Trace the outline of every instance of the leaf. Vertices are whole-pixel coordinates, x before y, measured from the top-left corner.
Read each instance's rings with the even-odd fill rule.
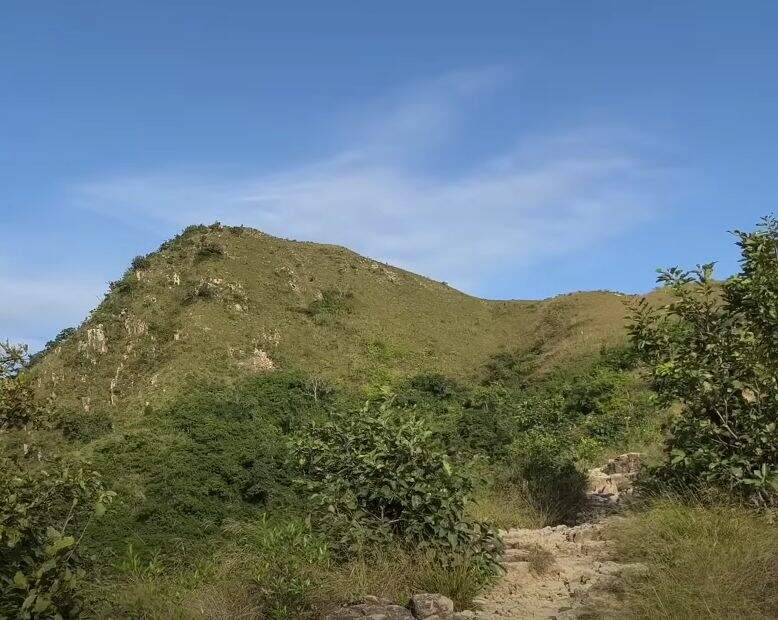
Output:
[[[14,584],[17,588],[25,590],[29,587],[28,581],[25,575],[21,571],[17,571],[14,576],[13,581]]]
[[[94,513],[97,518],[101,517],[105,514],[106,510],[106,509],[105,505],[101,502],[99,502],[95,504]]]

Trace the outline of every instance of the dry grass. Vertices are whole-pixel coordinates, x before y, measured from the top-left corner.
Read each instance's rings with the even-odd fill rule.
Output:
[[[514,485],[508,484],[494,484],[480,490],[469,507],[470,515],[475,519],[486,522],[500,529],[519,528],[538,528],[547,525],[548,518],[530,498],[520,489]]]
[[[555,557],[552,552],[539,545],[535,544],[528,548],[528,561],[530,564],[530,570],[536,575],[542,575],[555,565]]]
[[[334,568],[323,577],[318,592],[317,606],[322,609],[337,605],[361,600],[369,594],[405,604],[413,593],[424,592],[440,593],[452,599],[459,610],[468,607],[488,582],[489,578],[464,559],[453,565],[443,565],[425,556],[395,549],[371,554]]]
[[[628,585],[624,609],[618,611],[618,617],[652,618],[734,618],[765,619],[778,617],[778,527],[766,517],[746,508],[726,506],[708,507],[666,499],[635,515],[613,530],[620,557],[648,564],[649,572],[645,578],[633,578]]]

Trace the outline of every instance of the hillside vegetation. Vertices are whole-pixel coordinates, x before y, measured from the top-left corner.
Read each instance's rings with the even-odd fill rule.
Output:
[[[641,302],[612,292],[578,293],[541,301],[488,301],[470,297],[441,283],[370,260],[342,248],[277,239],[250,229],[192,226],[151,255],[137,258],[82,325],[65,330],[30,361],[21,348],[0,346],[0,550],[0,617],[72,617],[315,618],[334,606],[370,594],[403,601],[416,591],[442,592],[463,606],[500,577],[501,540],[496,528],[574,524],[585,504],[586,468],[620,452],[639,450],[653,470],[644,486],[653,493],[693,483],[696,498],[710,485],[736,503],[755,500],[763,508],[773,503],[774,399],[766,389],[776,379],[768,340],[776,331],[770,312],[748,327],[767,297],[751,296],[753,275],[719,287],[702,271],[702,283],[677,270],[669,285]],[[717,441],[722,401],[751,414],[735,441]],[[759,514],[745,516],[754,539],[774,540]],[[708,346],[690,326],[701,317],[717,321]],[[629,609],[646,609],[652,584],[637,584]],[[660,532],[649,507],[632,531]],[[727,391],[707,389],[711,363]],[[770,244],[757,234],[759,259],[770,263]],[[671,565],[692,566],[692,555],[659,559]],[[622,553],[644,558],[647,547],[627,544]],[[714,538],[722,524],[703,506]],[[774,295],[773,274],[757,290]],[[743,609],[743,602],[728,600],[721,609]],[[683,302],[658,310],[674,294]],[[751,332],[758,348],[739,337]],[[733,483],[733,463],[744,469]],[[722,559],[718,572],[734,570]]]
[[[500,352],[534,353],[540,372],[596,354],[601,347],[623,342],[624,296],[607,292],[577,293],[543,301],[489,301],[470,297],[444,284],[362,257],[342,247],[282,240],[248,228],[192,226],[151,255],[137,258],[122,278],[112,284],[104,301],[77,330],[70,330],[41,357],[36,369],[40,392],[84,409],[101,409],[110,404],[123,411],[132,406],[170,402],[191,382],[229,381],[274,368],[293,368],[334,383],[356,386],[379,384],[389,379],[431,371],[462,380],[476,377],[490,357]]]

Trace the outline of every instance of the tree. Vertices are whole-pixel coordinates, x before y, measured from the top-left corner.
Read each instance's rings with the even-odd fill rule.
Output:
[[[23,345],[11,345],[8,341],[0,343],[0,431],[10,428],[20,428],[25,426],[33,420],[37,412],[32,386],[28,378],[21,371],[28,365],[27,347]]]
[[[720,283],[713,279],[713,263],[702,265],[691,271],[684,271],[676,267],[660,271],[659,280],[673,296],[673,301],[659,310],[653,308],[643,299],[632,309],[631,338],[641,358],[649,367],[657,391],[664,397],[681,403],[682,411],[673,422],[667,446],[667,460],[655,473],[667,481],[724,488],[762,505],[775,505],[778,493],[778,219],[768,216],[751,232],[734,231],[741,254],[740,273]]]

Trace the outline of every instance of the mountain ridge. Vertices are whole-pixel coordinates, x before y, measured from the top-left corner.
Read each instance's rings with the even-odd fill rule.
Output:
[[[297,369],[333,382],[364,386],[422,372],[437,372],[472,381],[489,358],[504,351],[535,356],[539,373],[595,354],[600,348],[619,344],[624,338],[625,295],[600,291],[570,293],[539,301],[480,299],[425,277],[367,258],[341,246],[281,239],[250,228],[215,226],[191,226],[149,255],[137,258],[120,280],[112,283],[104,300],[74,332],[43,354],[35,369],[39,391],[85,409],[155,404],[168,401],[184,388],[187,381],[232,381],[246,374],[282,369]]]

